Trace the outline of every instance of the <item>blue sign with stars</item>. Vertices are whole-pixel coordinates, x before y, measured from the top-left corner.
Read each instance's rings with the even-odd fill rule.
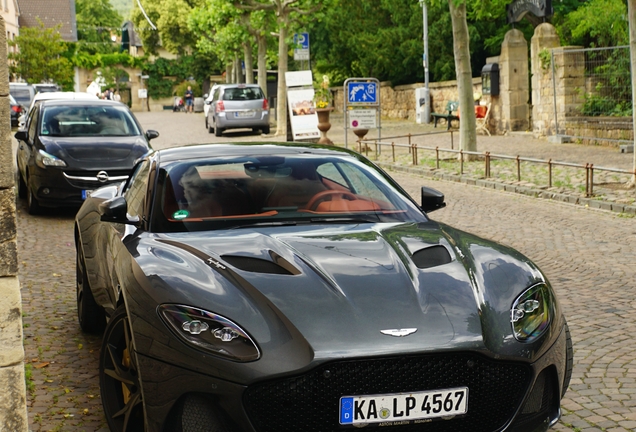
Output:
[[[376,82],[347,82],[348,103],[351,104],[378,105],[379,101],[379,96],[378,87]]]

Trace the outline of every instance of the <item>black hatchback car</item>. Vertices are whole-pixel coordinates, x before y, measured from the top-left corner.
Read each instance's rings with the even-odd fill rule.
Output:
[[[136,160],[152,150],[148,141],[159,136],[158,132],[150,130],[145,133],[128,107],[118,102],[97,100],[93,101],[46,100],[38,103],[30,112],[24,129],[14,134],[18,141],[17,162],[17,177],[19,196],[27,200],[29,214],[38,214],[42,207],[79,206],[93,190],[106,185],[126,180]]]

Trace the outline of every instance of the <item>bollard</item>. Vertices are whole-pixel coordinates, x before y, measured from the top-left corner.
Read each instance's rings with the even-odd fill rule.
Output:
[[[550,158],[548,161],[548,187],[551,188],[552,186],[552,161]]]

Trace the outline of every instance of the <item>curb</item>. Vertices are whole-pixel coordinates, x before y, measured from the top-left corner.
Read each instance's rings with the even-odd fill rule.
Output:
[[[531,187],[499,182],[491,179],[480,179],[464,175],[440,173],[433,170],[429,171],[417,168],[391,164],[390,163],[374,162],[379,166],[384,169],[427,177],[437,180],[442,180],[461,183],[529,196],[535,198],[547,199],[564,203],[582,206],[589,208],[597,209],[636,216],[636,205],[631,205],[619,203],[612,201],[602,200],[577,196],[563,193],[553,192]]]

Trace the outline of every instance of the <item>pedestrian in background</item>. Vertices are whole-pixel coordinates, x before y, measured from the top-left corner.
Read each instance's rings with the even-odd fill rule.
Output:
[[[192,113],[193,111],[193,102],[194,98],[193,93],[191,86],[188,86],[184,96],[186,107],[186,113],[188,112]]]

